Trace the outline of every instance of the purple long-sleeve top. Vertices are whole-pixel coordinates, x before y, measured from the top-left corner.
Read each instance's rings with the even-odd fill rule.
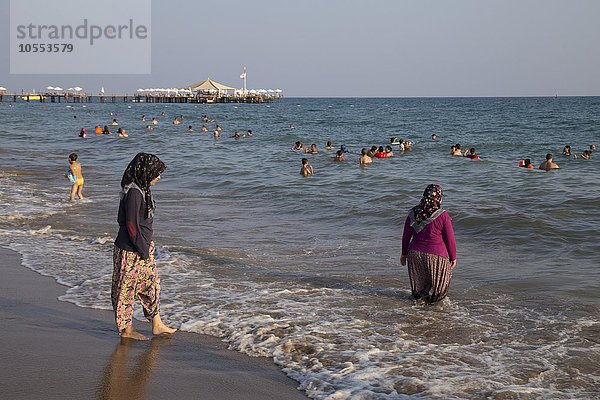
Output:
[[[453,228],[449,214],[444,211],[436,218],[419,232],[417,234],[411,224],[410,216],[406,218],[403,234],[402,243],[402,255],[406,255],[410,250],[447,257],[452,261],[456,259],[456,247]]]

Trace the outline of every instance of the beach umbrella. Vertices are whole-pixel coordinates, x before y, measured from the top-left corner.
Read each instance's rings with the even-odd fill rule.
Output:
[[[71,87],[72,88],[68,88],[67,91],[71,91],[75,90]]]
[[[282,93],[282,90],[280,89],[276,89],[275,92],[278,93]]]
[[[8,90],[4,87],[0,86],[0,91],[5,91]]]
[[[59,91],[63,91],[64,89],[60,87],[59,88],[58,86],[54,88],[54,90]]]
[[[73,88],[75,91],[80,91],[83,89],[81,87],[77,86]]]
[[[139,88],[138,90],[137,88],[137,92],[144,92],[144,89]]]
[[[275,93],[275,91],[271,89],[268,89],[267,92],[270,93]]]
[[[50,90],[56,90],[56,88],[52,86],[49,86],[45,89]]]

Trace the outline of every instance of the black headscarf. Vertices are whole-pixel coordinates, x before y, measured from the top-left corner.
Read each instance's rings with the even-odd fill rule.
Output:
[[[426,187],[423,196],[419,204],[412,208],[413,213],[415,218],[414,222],[419,224],[431,217],[436,211],[440,209],[443,197],[443,193],[442,189],[439,185],[431,184]]]
[[[132,160],[127,167],[123,175],[121,182],[122,190],[129,184],[134,183],[144,192],[146,204],[145,214],[146,218],[154,212],[155,205],[152,199],[150,184],[150,182],[162,174],[166,169],[165,165],[156,155],[144,153],[138,153]]]

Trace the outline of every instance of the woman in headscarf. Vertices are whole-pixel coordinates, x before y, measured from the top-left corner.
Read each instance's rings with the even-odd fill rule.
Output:
[[[111,299],[120,336],[141,340],[148,339],[132,327],[135,297],[139,298],[146,318],[152,322],[152,331],[154,335],[175,333],[176,329],[168,327],[162,322],[159,311],[160,283],[154,258],[154,247],[152,223],[156,204],[152,198],[151,188],[160,178],[167,166],[154,154],[138,153],[128,165],[121,180],[121,190],[118,214],[119,231],[115,243],[113,258],[114,267],[112,281]]]
[[[413,298],[419,299],[423,298],[431,303],[441,300],[446,296],[456,262],[456,245],[450,216],[441,206],[443,195],[442,187],[431,183],[426,188],[419,204],[411,209],[406,219],[404,229],[402,241],[402,251],[400,261],[403,266],[408,262],[408,270]]]

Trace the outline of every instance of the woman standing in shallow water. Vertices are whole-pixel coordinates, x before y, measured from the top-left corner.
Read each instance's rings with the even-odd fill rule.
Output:
[[[403,266],[408,262],[408,269],[412,294],[415,299],[425,298],[428,302],[432,303],[442,300],[447,294],[453,271],[456,265],[456,245],[450,216],[441,206],[443,195],[442,187],[431,183],[426,189],[419,204],[411,209],[406,219],[404,229],[402,241],[402,251],[400,261]]]
[[[146,318],[152,322],[153,335],[170,334],[177,330],[169,327],[162,322],[159,311],[160,283],[154,258],[155,245],[152,239],[153,233],[152,227],[155,204],[152,198],[151,188],[160,178],[167,166],[154,154],[138,153],[127,167],[121,181],[121,191],[118,215],[119,230],[115,243],[113,258],[114,267],[112,281],[111,299],[118,330],[121,336],[145,341],[147,338],[132,328],[135,297],[139,298]]]

